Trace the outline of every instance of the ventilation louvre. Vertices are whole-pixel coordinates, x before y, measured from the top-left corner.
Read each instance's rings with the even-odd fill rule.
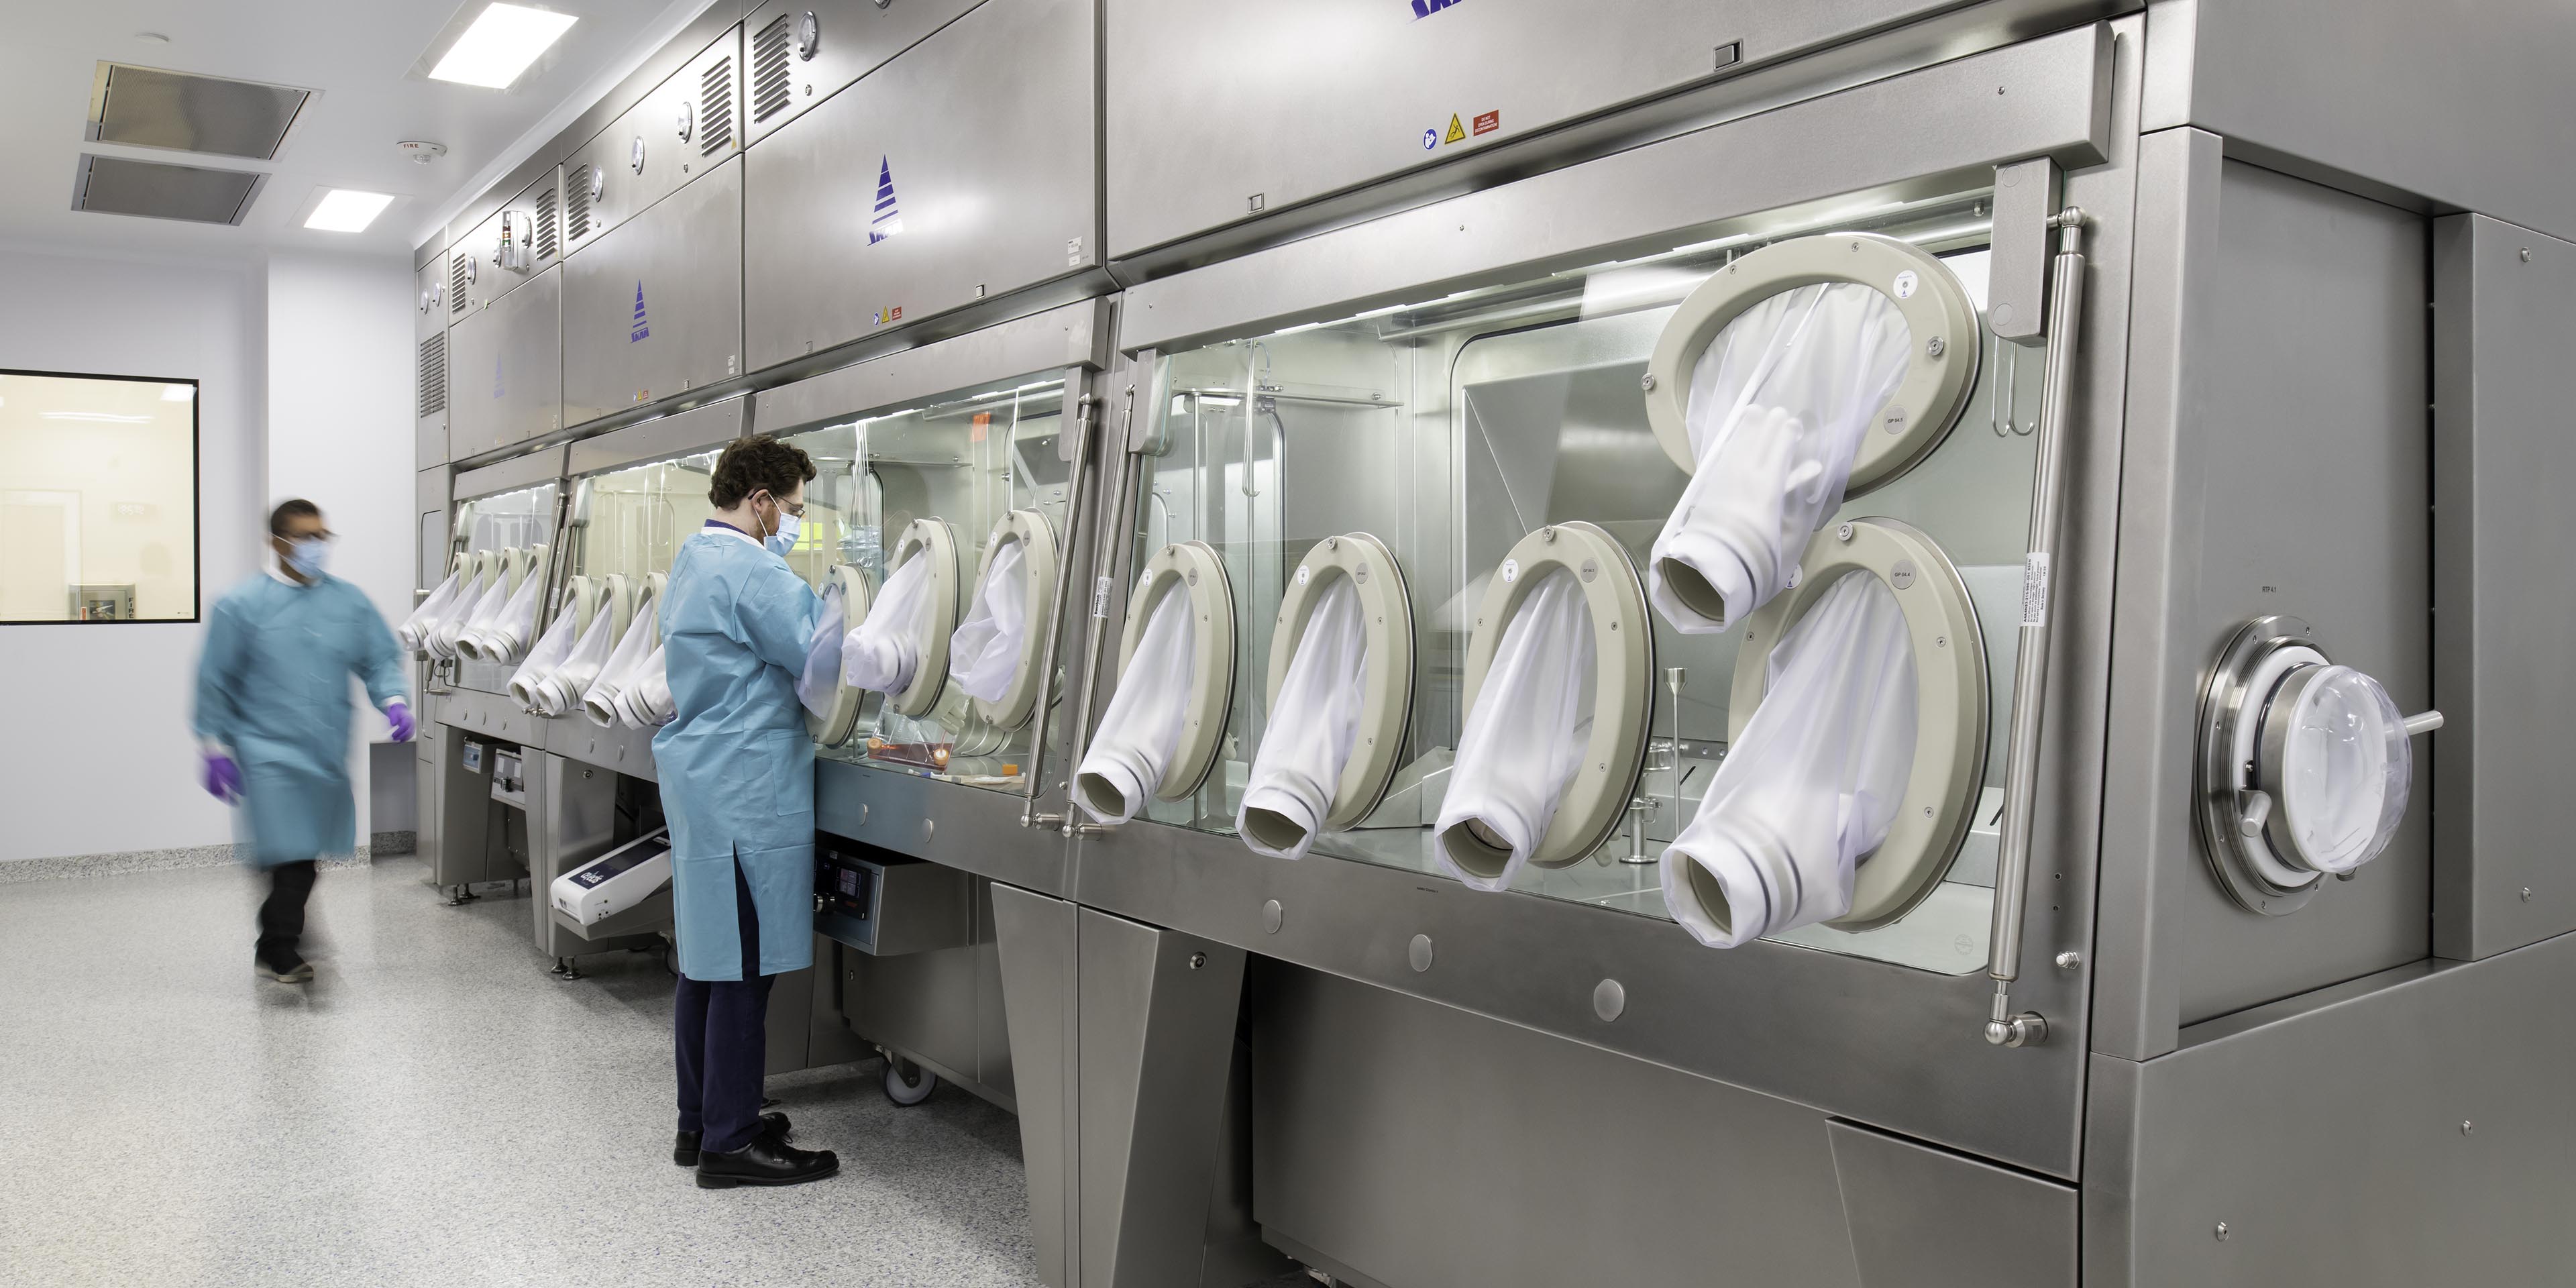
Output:
[[[586,236],[591,229],[591,166],[584,164],[567,171],[564,188],[565,224],[564,237],[567,242],[576,242]]]
[[[733,139],[733,70],[731,57],[722,57],[708,67],[702,78],[701,107],[698,115],[701,155],[710,155],[729,148]]]
[[[468,304],[469,284],[467,272],[467,257],[461,252],[451,252],[449,271],[450,280],[449,295],[449,305],[451,314],[463,312]]]
[[[202,153],[264,161],[274,160],[313,92],[300,88],[100,61],[96,68],[86,137],[97,142]]]
[[[443,412],[447,407],[446,338],[443,330],[420,343],[418,357],[418,371],[417,418],[426,418]]]
[[[754,122],[763,121],[787,107],[791,101],[790,66],[790,16],[782,14],[754,36],[751,97]]]
[[[559,250],[558,236],[559,224],[555,191],[548,190],[537,198],[537,219],[534,251],[535,257],[539,262],[554,260]]]
[[[75,175],[73,209],[87,212],[137,216],[224,225],[240,225],[267,180],[264,174],[82,154]]]

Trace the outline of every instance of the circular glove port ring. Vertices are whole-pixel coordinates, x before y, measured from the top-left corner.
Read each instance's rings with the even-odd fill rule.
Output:
[[[2252,620],[2238,631],[2221,655],[2202,702],[2199,759],[2199,821],[2208,865],[2230,898],[2249,911],[2278,917],[2296,911],[2313,898],[2328,874],[2347,879],[2383,851],[2404,811],[2412,777],[2411,735],[2440,727],[2438,712],[2404,718],[2375,679],[2333,664],[2305,621],[2272,614]],[[2383,775],[2380,780],[2335,785],[2376,792],[2367,798],[2331,792],[2293,772],[2292,760],[2327,751],[2292,745],[2321,703],[2340,707],[2351,728],[2350,746],[2366,759],[2358,768]],[[2343,818],[2304,817],[2322,807],[2331,812],[2336,794],[2348,804],[2374,804],[2375,828],[2360,842],[2317,853],[2301,839],[2324,825],[2342,842],[2359,834]],[[2355,766],[2319,766],[2326,776]]]
[[[977,594],[991,566],[1007,542],[1022,545],[1027,622],[1011,684],[997,701],[974,700],[974,715],[1003,731],[1015,731],[1033,716],[1040,669],[1055,626],[1053,597],[1059,557],[1059,541],[1052,525],[1036,508],[1010,511],[992,530],[967,595]]]
[[[867,691],[857,689],[842,680],[837,683],[831,712],[821,717],[807,711],[807,728],[817,742],[826,747],[841,747],[853,736]],[[842,589],[845,607],[844,629],[853,628],[866,616],[870,602],[870,588],[864,573],[853,565],[839,564],[831,570],[826,586],[837,585]]]
[[[1355,589],[1363,617],[1367,679],[1357,726],[1357,739],[1339,777],[1322,828],[1335,832],[1355,826],[1382,803],[1400,762],[1410,709],[1414,667],[1415,631],[1407,585],[1397,560],[1381,541],[1368,533],[1350,533],[1320,541],[1302,557],[1283,598],[1272,641],[1265,699],[1265,709],[1275,709],[1289,670],[1323,591],[1335,580],[1347,580]],[[1295,844],[1294,836],[1271,844]]]
[[[1794,238],[1757,250],[1720,269],[1682,301],[1663,331],[1649,360],[1646,400],[1650,424],[1662,448],[1686,473],[1697,469],[1686,420],[1693,373],[1711,343],[1729,323],[1761,301],[1804,286],[1848,282],[1869,286],[1891,299],[1909,330],[1906,373],[1891,401],[1871,418],[1876,428],[1864,436],[1853,461],[1844,495],[1854,497],[1905,472],[1936,448],[1960,416],[1976,383],[1983,346],[1979,316],[1964,286],[1939,258],[1906,242],[1875,234],[1839,233]]]
[[[1912,646],[1917,692],[1916,742],[1905,791],[1884,842],[1857,869],[1850,912],[1826,925],[1849,933],[1873,929],[1899,920],[1929,896],[1947,874],[1971,827],[1988,756],[1989,681],[1981,630],[1967,588],[1951,560],[1926,534],[1890,518],[1856,519],[1817,533],[1802,556],[1798,583],[1751,617],[1736,661],[1729,701],[1729,743],[1739,740],[1766,693],[1769,652],[1831,585],[1850,572],[1868,572],[1890,588],[1904,616]],[[1693,863],[1694,891],[1715,908],[1725,907],[1702,870]]]
[[[1127,670],[1153,612],[1167,594],[1183,593],[1189,596],[1196,619],[1193,634],[1193,679],[1185,723],[1173,756],[1153,794],[1164,802],[1184,799],[1198,791],[1218,760],[1233,694],[1236,663],[1234,601],[1222,558],[1207,544],[1195,541],[1164,546],[1149,559],[1138,589],[1131,598],[1119,653],[1119,683],[1128,682]]]
[[[585,630],[600,611],[609,614],[613,623],[610,633],[621,637],[632,621],[634,612],[639,605],[637,583],[621,574],[609,574],[594,581],[593,603],[577,620],[576,637]]]
[[[1584,859],[1612,837],[1624,821],[1644,764],[1655,673],[1653,634],[1643,583],[1628,550],[1599,526],[1574,521],[1535,530],[1514,546],[1487,585],[1466,656],[1463,714],[1473,712],[1508,625],[1534,587],[1550,572],[1564,569],[1578,580],[1591,618],[1596,666],[1591,731],[1582,763],[1564,791],[1551,824],[1528,861],[1542,868],[1561,868]],[[1490,879],[1502,876],[1511,854],[1472,826],[1443,833],[1450,858],[1465,870]]]
[[[929,607],[922,625],[914,681],[900,694],[888,696],[888,708],[901,715],[918,718],[934,712],[946,687],[950,635],[955,631],[961,594],[958,544],[952,526],[942,519],[926,518],[913,521],[904,530],[887,565],[887,579],[916,557],[929,558]]]
[[[553,620],[559,623],[567,613],[572,617],[572,630],[576,639],[587,628],[595,613],[603,588],[600,583],[585,575],[575,574],[567,579],[561,604]],[[551,629],[551,622],[546,629]]]

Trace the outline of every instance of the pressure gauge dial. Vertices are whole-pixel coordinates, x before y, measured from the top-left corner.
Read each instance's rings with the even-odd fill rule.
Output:
[[[2441,727],[2440,712],[2405,717],[2377,678],[2331,661],[2305,622],[2276,616],[2258,619],[2240,630],[2216,669],[2203,705],[2200,760],[2202,833],[2214,872],[2233,899],[2251,911],[2280,916],[2304,906],[2327,876],[2348,879],[2387,848],[2404,816],[2412,788],[2412,737]]]
[[[819,49],[820,23],[815,11],[805,11],[798,23],[796,29],[797,48],[800,59],[809,60],[815,56]]]
[[[690,139],[693,129],[694,122],[693,105],[685,99],[679,103],[676,122],[678,138],[684,142]]]
[[[590,169],[589,184],[589,194],[592,202],[597,203],[602,197],[604,193],[605,180],[604,167],[594,166]]]
[[[640,175],[643,171],[646,158],[646,145],[642,135],[634,136],[631,148],[630,159],[631,170]]]

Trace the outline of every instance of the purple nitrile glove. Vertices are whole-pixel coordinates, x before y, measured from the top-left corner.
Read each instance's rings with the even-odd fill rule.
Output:
[[[417,725],[406,703],[399,698],[387,704],[384,713],[390,722],[392,740],[398,743],[410,741],[416,733]]]
[[[242,777],[237,763],[227,755],[207,751],[202,757],[202,782],[208,792],[226,803],[234,803],[240,800],[242,793]]]

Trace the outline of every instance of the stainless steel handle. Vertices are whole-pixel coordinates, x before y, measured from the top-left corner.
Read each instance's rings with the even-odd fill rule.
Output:
[[[1994,996],[1984,1031],[1988,1043],[2017,1048],[2046,1041],[2048,1022],[2036,1012],[2015,1012],[2011,996],[2022,953],[2051,632],[2052,563],[2062,524],[2066,486],[2065,428],[2072,412],[2073,365],[2077,349],[2086,261],[2082,248],[2084,214],[2070,206],[2049,220],[2060,236],[2054,260],[2032,502],[2013,693],[1991,929],[1989,977],[1994,983]]]
[[[1020,824],[1024,827],[1057,827],[1071,814],[1069,802],[1067,816],[1043,815],[1037,812],[1037,799],[1042,785],[1055,696],[1054,681],[1061,659],[1064,622],[1062,611],[1067,602],[1077,560],[1071,547],[1096,480],[1094,439],[1097,431],[1096,396],[1084,395],[1073,445],[1072,475],[1066,526],[1067,548],[1062,551],[1046,623],[1047,639],[1037,689],[1031,756]]]

